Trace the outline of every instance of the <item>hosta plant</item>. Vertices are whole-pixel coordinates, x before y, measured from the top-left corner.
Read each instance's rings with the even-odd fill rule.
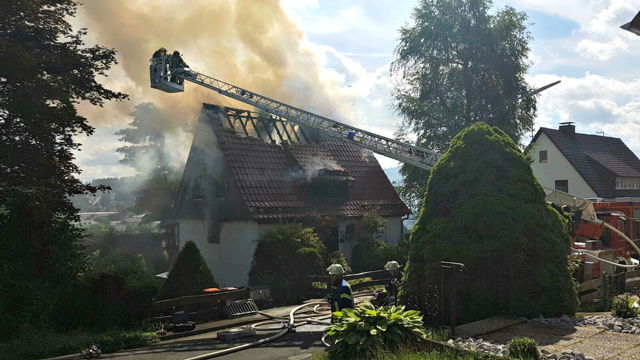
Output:
[[[386,306],[377,308],[369,302],[365,302],[355,309],[347,309],[333,313],[336,322],[327,328],[327,332],[333,338],[333,343],[328,349],[329,359],[355,359],[364,358],[381,349],[395,349],[401,345],[412,344],[426,338],[427,334],[422,321],[422,315],[416,310],[405,311],[404,306]]]

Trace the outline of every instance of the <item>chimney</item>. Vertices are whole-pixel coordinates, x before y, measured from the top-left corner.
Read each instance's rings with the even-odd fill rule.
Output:
[[[560,123],[559,130],[564,134],[573,137],[575,134],[575,129],[574,122],[564,122]]]

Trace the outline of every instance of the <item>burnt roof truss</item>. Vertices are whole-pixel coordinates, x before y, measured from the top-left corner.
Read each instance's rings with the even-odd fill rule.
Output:
[[[230,108],[225,108],[226,116],[223,116],[221,121],[223,128],[230,130],[242,137],[248,137],[257,138],[269,143],[275,143],[279,144],[285,142],[297,144],[308,144],[309,142],[306,137],[300,126],[274,115],[239,110]]]

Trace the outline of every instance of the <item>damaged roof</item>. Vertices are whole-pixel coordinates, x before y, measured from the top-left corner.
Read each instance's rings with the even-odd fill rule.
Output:
[[[554,144],[595,192],[601,198],[630,197],[640,196],[640,190],[626,189],[616,189],[616,177],[640,177],[640,160],[624,143],[620,138],[576,133],[572,131],[565,131],[547,128],[540,128],[531,142],[535,142],[541,133],[546,134]]]
[[[241,198],[253,218],[258,221],[268,221],[286,218],[296,218],[315,216],[359,217],[370,207],[378,207],[381,216],[403,216],[411,212],[399,197],[371,151],[359,147],[346,140],[330,140],[313,143],[298,144],[289,142],[278,143],[244,135],[223,126],[228,115],[227,109],[204,103],[202,121],[208,121],[216,136],[224,161],[228,179],[232,179]],[[321,169],[341,173],[349,182],[346,197],[339,201],[319,203],[313,200],[306,185],[316,176]]]

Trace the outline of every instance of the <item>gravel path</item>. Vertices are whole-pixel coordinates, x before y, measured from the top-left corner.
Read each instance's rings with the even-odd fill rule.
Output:
[[[636,334],[640,335],[640,318],[630,319],[625,319],[604,315],[580,317],[570,317],[565,315],[557,318],[545,318],[541,317],[530,320],[529,321],[535,322],[547,325],[564,326],[576,326],[580,327],[585,326],[591,326],[621,333],[632,334]]]
[[[469,350],[487,353],[489,354],[506,357],[508,354],[507,345],[494,343],[488,340],[471,338],[467,339],[458,338],[455,340],[449,340],[449,343],[457,347]],[[564,352],[560,354],[554,354],[544,349],[541,350],[542,359],[549,360],[594,360],[593,358],[587,357],[583,353],[569,352]]]
[[[640,318],[630,319],[625,319],[604,315],[595,315],[597,316],[575,317],[564,316],[556,318],[547,318],[541,317],[528,320],[529,323],[558,327],[593,327],[599,329],[611,331],[619,333],[634,335],[640,335]],[[469,350],[477,351],[500,356],[508,356],[507,345],[478,338],[458,338],[454,340],[449,340],[449,343],[457,347]],[[566,351],[561,353],[553,353],[545,349],[541,349],[542,358],[548,360],[593,360],[594,358],[585,356],[583,353]]]

